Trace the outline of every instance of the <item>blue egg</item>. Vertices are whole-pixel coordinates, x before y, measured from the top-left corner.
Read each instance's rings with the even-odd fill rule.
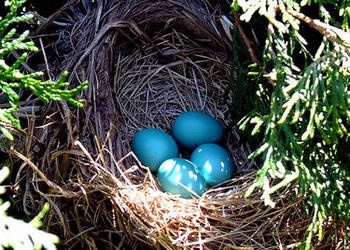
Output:
[[[233,161],[228,151],[222,147],[216,144],[212,143],[208,143],[198,146],[192,153],[190,159],[197,167],[209,186],[214,186],[219,184],[230,179],[232,175],[235,170],[235,165],[234,167]]]
[[[179,143],[179,144],[188,149],[192,150],[198,146],[205,143],[214,143],[218,142],[222,139],[223,135],[223,128],[219,122],[211,116],[203,112],[199,111],[189,111],[184,113],[177,117],[173,125],[172,129],[172,133],[174,137]]]
[[[132,149],[135,154],[143,165],[149,167],[152,172],[156,172],[161,163],[170,158],[177,157],[178,155],[178,147],[173,137],[159,129],[153,129],[143,129],[136,133],[132,141]]]
[[[161,188],[164,192],[168,192],[174,194],[180,194],[184,198],[192,198],[197,196],[201,196],[205,191],[207,187],[205,180],[196,167],[193,163],[186,159],[176,157],[165,161],[161,164],[158,170],[158,178]]]

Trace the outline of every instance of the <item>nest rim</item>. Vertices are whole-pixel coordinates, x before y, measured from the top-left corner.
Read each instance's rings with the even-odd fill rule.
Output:
[[[145,87],[138,83],[148,78],[146,82],[159,83],[162,77],[170,79],[170,83],[179,82],[193,87],[190,96],[198,96],[201,88],[218,88],[221,92],[212,96],[210,101],[202,100],[206,104],[213,103],[212,109],[204,109],[199,102],[199,110],[204,110],[228,125],[232,122],[226,119],[221,107],[227,111],[228,107],[216,102],[215,97],[224,95],[220,83],[228,84],[231,72],[227,57],[210,50],[206,41],[204,50],[190,50],[182,44],[190,38],[176,29],[170,34],[157,36],[159,47],[147,47],[145,32],[140,28],[142,23],[124,21],[111,25],[114,19],[111,13],[119,6],[117,1],[99,1],[96,12],[87,11],[87,15],[71,28],[71,35],[76,35],[77,39],[72,49],[59,64],[52,63],[54,69],[71,72],[70,81],[76,84],[87,78],[91,84],[81,97],[87,104],[82,110],[69,108],[64,101],[49,105],[43,118],[37,115],[29,116],[27,133],[23,141],[31,141],[21,153],[13,149],[9,152],[31,168],[26,170],[22,169],[17,175],[17,181],[26,176],[29,184],[33,173],[37,178],[31,183],[32,192],[40,195],[41,202],[49,201],[53,209],[47,217],[45,223],[49,228],[62,229],[64,244],[81,244],[95,250],[100,243],[94,237],[100,230],[110,242],[105,244],[111,248],[124,245],[137,246],[141,243],[159,249],[262,249],[278,249],[283,246],[294,248],[302,238],[310,219],[305,219],[303,212],[304,198],[294,196],[293,187],[283,188],[272,197],[276,200],[275,208],[267,208],[261,199],[262,192],[255,192],[249,199],[243,195],[256,176],[256,163],[247,159],[250,152],[249,144],[240,144],[240,134],[236,126],[229,129],[226,145],[231,154],[239,152],[240,156],[234,159],[239,168],[238,174],[223,184],[209,189],[198,199],[185,199],[161,191],[153,174],[139,162],[130,150],[130,137],[133,133],[124,129],[132,127],[127,119],[136,113],[122,112],[120,89],[134,81],[138,87]],[[137,46],[136,51],[125,50],[128,57],[123,57],[113,45],[118,44],[120,33],[122,37],[121,47],[128,43]],[[154,53],[176,61],[151,68]],[[89,34],[79,34],[79,28],[90,24]],[[132,71],[131,78],[122,82],[120,76],[126,75]],[[179,109],[165,122],[168,128]],[[134,130],[149,126],[142,122],[134,126]],[[114,5],[102,18],[101,10]],[[185,14],[193,16],[195,11],[187,7]],[[182,111],[190,109],[183,100]],[[28,190],[23,196],[29,199],[32,194]],[[221,49],[227,48],[226,42],[221,40]],[[43,147],[35,145],[36,141],[45,142]],[[210,36],[219,36],[214,28]],[[59,49],[65,48],[65,43],[55,46]],[[60,124],[62,131],[58,131],[53,127]],[[120,236],[120,241],[113,240],[113,236]],[[134,84],[128,90],[137,91]],[[193,41],[193,47],[197,46],[200,41]],[[40,131],[33,132],[36,125]],[[118,145],[127,145],[126,150]],[[42,126],[37,126],[37,122],[43,122]],[[38,159],[36,154],[44,152]],[[180,48],[175,54],[173,48]],[[166,41],[175,41],[172,45]],[[103,212],[110,215],[104,217]]]

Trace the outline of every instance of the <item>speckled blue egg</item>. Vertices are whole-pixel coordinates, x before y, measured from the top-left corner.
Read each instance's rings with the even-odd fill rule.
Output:
[[[192,153],[190,159],[197,167],[209,186],[214,186],[219,184],[230,179],[232,175],[235,170],[235,165],[234,167],[233,161],[228,151],[224,148],[216,144],[212,143],[206,143],[208,144],[203,144],[196,148]]]
[[[158,168],[162,162],[170,158],[177,157],[178,155],[178,147],[176,141],[167,133],[161,130],[157,129],[150,128],[141,130],[136,133],[132,141],[132,149],[135,154],[143,165],[149,167],[152,172],[157,172]]]
[[[158,175],[157,175],[161,189],[165,192],[168,192],[174,194],[180,194],[182,198],[192,198],[197,196],[201,196],[205,191],[207,187],[205,180],[196,167],[193,163],[186,159],[176,157],[165,161],[161,164],[158,170]]]
[[[214,143],[218,142],[222,139],[223,135],[223,128],[219,122],[211,116],[203,112],[199,111],[189,111],[183,113],[177,117],[173,125],[172,129],[172,133],[174,137],[179,143],[179,144],[188,149],[192,150],[198,146],[205,143]]]

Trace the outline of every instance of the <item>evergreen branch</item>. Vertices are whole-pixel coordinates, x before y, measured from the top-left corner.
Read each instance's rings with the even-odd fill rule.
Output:
[[[14,218],[7,215],[7,211],[10,206],[10,202],[3,202],[0,198],[0,249],[4,248],[21,249],[41,249],[43,246],[45,249],[52,250],[56,249],[55,243],[56,245],[59,241],[59,238],[55,235],[42,231],[38,229],[42,224],[41,220],[48,211],[49,209],[49,205],[47,202],[44,206],[41,212],[29,223]],[[4,194],[6,190],[1,184],[8,176],[10,172],[9,168],[5,166],[0,168],[0,194]]]
[[[306,237],[301,248],[310,249],[313,236],[318,233],[319,240],[323,240],[323,221],[332,219],[337,223],[345,223],[345,227],[350,224],[350,174],[348,149],[350,144],[350,34],[336,27],[329,24],[330,18],[323,6],[319,4],[320,11],[324,14],[325,21],[315,20],[299,12],[299,4],[294,1],[267,1],[237,0],[235,6],[241,6],[244,12],[243,18],[250,19],[255,11],[269,19],[270,31],[267,36],[261,71],[266,76],[277,83],[271,95],[269,111],[263,115],[253,112],[240,121],[240,127],[247,130],[249,122],[255,125],[252,130],[252,134],[263,133],[264,137],[261,146],[248,157],[255,158],[260,156],[263,161],[262,168],[258,171],[256,181],[247,189],[246,198],[257,189],[262,189],[262,198],[267,205],[274,206],[271,195],[291,183],[297,182],[297,193],[307,197],[312,219],[306,232]],[[323,35],[323,39],[315,55],[311,55],[306,46],[307,40],[302,37],[298,31],[298,21],[305,23]],[[294,64],[294,56],[295,43],[300,47],[306,61],[313,61],[300,69]],[[283,34],[284,30],[279,28],[275,21],[277,10],[282,20],[284,27],[288,28],[288,33]],[[344,26],[347,22],[343,20],[343,29],[347,30],[349,26]],[[277,33],[270,27],[274,26],[278,29]],[[264,95],[258,92],[259,97]],[[339,4],[334,0],[334,5]],[[344,14],[344,20],[348,17]],[[272,185],[271,179],[275,180]]]
[[[38,49],[33,42],[28,40],[29,31],[24,32],[18,36],[16,29],[13,28],[7,31],[13,23],[21,23],[31,19],[33,15],[27,15],[17,16],[17,10],[26,0],[11,0],[10,10],[4,18],[0,20],[0,37],[3,37],[0,41],[0,94],[3,100],[8,102],[12,108],[4,109],[0,109],[0,121],[4,123],[10,124],[19,130],[20,126],[19,120],[14,115],[18,108],[20,100],[19,90],[26,89],[32,92],[39,98],[46,103],[52,100],[65,100],[69,103],[78,107],[82,107],[82,103],[74,99],[87,87],[88,82],[83,82],[75,88],[68,89],[69,84],[66,80],[68,76],[68,72],[64,72],[56,81],[47,80],[42,82],[43,72],[36,72],[28,74],[22,72],[21,68],[23,63],[28,56],[28,52],[36,52]],[[20,57],[9,66],[7,62],[8,57],[13,51],[23,51]],[[9,130],[0,125],[0,132],[6,136],[10,140],[14,139]]]
[[[302,13],[286,7],[286,11],[294,17],[304,22],[310,26],[311,27],[318,31],[332,43],[337,44],[344,47],[344,48],[349,49],[350,47],[350,33],[344,31],[331,25],[325,23],[319,20],[311,18]]]

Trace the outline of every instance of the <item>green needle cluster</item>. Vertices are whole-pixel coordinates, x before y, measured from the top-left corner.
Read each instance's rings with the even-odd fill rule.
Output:
[[[258,171],[256,180],[247,191],[246,196],[250,195],[257,189],[262,189],[262,197],[267,205],[276,206],[271,195],[278,192],[278,190],[293,183],[297,184],[297,193],[307,197],[309,205],[308,214],[312,217],[302,249],[310,249],[313,236],[317,234],[320,241],[324,240],[323,226],[325,221],[334,221],[340,224],[350,225],[350,139],[350,46],[350,39],[348,22],[350,5],[350,1],[289,1],[242,1],[238,0],[233,2],[232,7],[237,11],[242,11],[241,20],[249,21],[255,12],[267,18],[270,24],[270,28],[265,41],[265,48],[262,61],[255,71],[248,73],[262,82],[261,75],[275,83],[272,92],[259,92],[257,96],[263,96],[270,101],[268,111],[254,110],[240,121],[241,129],[251,129],[251,134],[263,134],[263,141],[261,145],[250,157],[262,159],[262,168]],[[314,54],[308,50],[307,41],[299,32],[301,21],[318,31],[323,38]],[[309,21],[301,11],[302,4],[314,4],[323,20]],[[344,19],[342,23],[337,23],[326,8],[326,3],[339,11],[339,17]],[[297,49],[306,61],[302,68],[295,63],[294,56]]]
[[[42,79],[44,72],[24,73],[22,69],[23,62],[26,60],[29,52],[36,52],[38,50],[33,41],[28,40],[29,30],[17,36],[17,30],[10,25],[26,22],[34,17],[30,14],[18,15],[18,11],[25,1],[18,1],[14,0],[9,1],[9,11],[4,18],[0,18],[0,104],[10,104],[8,108],[0,108],[0,122],[14,126],[16,128],[20,128],[19,121],[15,116],[15,112],[18,111],[20,103],[20,91],[24,89],[29,90],[44,102],[48,102],[52,100],[65,100],[69,103],[78,107],[83,106],[80,102],[74,99],[83,89],[87,87],[88,82],[83,82],[77,87],[72,89],[68,89],[69,84],[66,80],[69,73],[65,72],[56,81],[48,80],[43,81]],[[13,136],[5,127],[0,125],[0,132],[5,135],[8,139],[13,140]],[[21,54],[18,59],[10,63],[9,55],[15,51]]]

